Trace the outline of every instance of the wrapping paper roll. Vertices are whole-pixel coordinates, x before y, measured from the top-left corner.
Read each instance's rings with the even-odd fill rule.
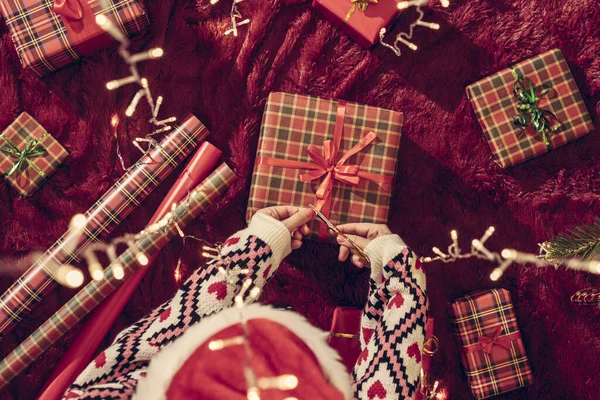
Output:
[[[125,281],[114,278],[113,267],[118,264],[124,268],[126,280],[145,263],[138,261],[142,254],[149,258],[153,256],[178,234],[177,226],[183,229],[204,210],[218,199],[236,179],[233,172],[226,164],[222,164],[211,175],[192,191],[188,199],[171,211],[172,219],[165,227],[151,233],[144,235],[115,260],[104,272],[104,278],[99,281],[91,281],[4,359],[0,364],[0,389],[7,385],[12,379],[20,373],[66,332],[90,312]]]
[[[39,395],[38,400],[60,399],[69,386],[93,358],[98,348],[137,288],[154,260],[153,256],[146,268],[138,270],[130,277],[86,319],[85,324],[74,341],[63,355]],[[171,210],[172,205],[184,199],[191,190],[207,177],[217,164],[222,152],[210,143],[205,142],[194,154],[169,193],[152,218],[148,225],[158,221]]]
[[[83,237],[73,230],[68,231],[50,247],[42,257],[31,267],[9,288],[0,296],[0,339],[10,332],[19,321],[28,313],[56,286],[55,271],[59,265],[78,262],[78,256],[91,243],[106,236],[126,217],[184,160],[209,133],[203,124],[194,116],[190,114],[160,142],[160,146],[155,148],[143,157],[126,172],[86,213],[86,224]]]

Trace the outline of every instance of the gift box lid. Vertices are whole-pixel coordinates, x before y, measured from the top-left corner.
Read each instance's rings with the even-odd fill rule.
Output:
[[[542,135],[530,126],[524,131],[513,122],[520,113],[517,107],[520,103],[514,94],[516,81],[511,68],[520,76],[531,80],[535,88],[541,89],[541,85],[548,85],[551,89],[543,96],[539,92],[537,106],[554,114],[559,125],[558,131],[549,134],[551,148],[556,148],[587,134],[595,128],[565,58],[559,49],[553,49],[484,78],[466,88],[467,95],[471,102],[478,120],[484,131],[495,161],[503,168],[512,166],[547,152],[548,148],[544,143]]]
[[[52,136],[32,117],[24,111],[0,134],[0,172],[4,174],[6,179],[18,190],[21,195],[26,196],[33,194],[45,179],[60,165],[69,154],[60,143]],[[20,156],[29,145],[29,155],[22,160],[21,165],[17,168]]]

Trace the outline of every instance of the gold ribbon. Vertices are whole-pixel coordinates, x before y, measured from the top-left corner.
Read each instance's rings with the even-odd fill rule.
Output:
[[[345,23],[347,23],[358,7],[359,11],[365,12],[371,3],[376,4],[378,3],[378,0],[350,0],[353,4],[351,8],[347,14],[344,20]]]
[[[330,333],[330,336],[335,337],[345,338],[352,339],[359,339],[359,335],[357,334],[339,333],[334,332]]]
[[[8,143],[0,149],[1,152],[8,156],[15,157],[17,158],[13,165],[9,168],[5,174],[5,176],[9,176],[21,169],[24,164],[26,163],[34,169],[42,178],[46,177],[46,175],[32,160],[32,158],[39,157],[48,154],[44,148],[38,149],[38,147],[43,139],[48,135],[47,131],[40,139],[29,139],[26,143],[25,147],[22,151],[3,134],[0,136]]]

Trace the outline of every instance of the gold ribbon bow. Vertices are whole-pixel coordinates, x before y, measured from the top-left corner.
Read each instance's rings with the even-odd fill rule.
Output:
[[[370,3],[377,4],[379,0],[350,0],[353,4],[351,8],[343,21],[347,23],[351,16],[353,15],[357,8],[361,11],[364,12],[366,11]]]
[[[34,169],[40,176],[45,177],[45,173],[32,161],[33,158],[43,156],[48,152],[43,148],[37,148],[47,134],[45,134],[39,139],[29,139],[26,144],[23,150],[20,149],[9,140],[3,136],[7,144],[0,149],[1,152],[12,157],[16,157],[16,160],[13,165],[9,168],[5,174],[5,176],[9,176],[21,169],[26,163]]]

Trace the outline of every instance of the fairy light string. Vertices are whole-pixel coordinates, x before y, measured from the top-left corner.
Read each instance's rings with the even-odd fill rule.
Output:
[[[499,253],[489,250],[485,245],[486,241],[492,236],[495,231],[495,227],[489,227],[480,239],[472,239],[470,252],[466,253],[462,253],[458,243],[458,232],[454,229],[450,234],[452,242],[445,253],[437,247],[433,247],[432,252],[437,256],[431,257],[422,257],[421,260],[424,263],[439,261],[446,263],[451,263],[462,259],[466,259],[474,257],[492,262],[498,265],[490,275],[490,280],[494,281],[498,281],[512,264],[532,264],[538,267],[547,267],[551,266],[556,268],[562,266],[570,270],[586,272],[600,275],[600,261],[596,260],[583,260],[576,258],[554,258],[548,261],[545,256],[549,249],[547,243],[540,244],[540,254],[533,254],[512,249],[504,249]]]
[[[124,113],[128,118],[133,116],[141,100],[145,99],[151,111],[151,117],[149,121],[156,129],[143,137],[133,139],[133,145],[140,150],[143,154],[147,154],[153,147],[159,147],[158,143],[153,136],[172,129],[172,123],[176,121],[176,117],[171,117],[164,119],[159,119],[158,115],[164,98],[160,96],[155,100],[152,94],[148,80],[141,76],[138,67],[138,63],[159,58],[164,55],[163,49],[158,47],[132,55],[129,50],[129,41],[123,32],[108,18],[101,14],[96,16],[96,23],[114,39],[120,43],[118,52],[128,66],[130,75],[126,77],[109,81],[106,85],[107,89],[112,91],[127,85],[133,84],[137,84],[139,88]],[[116,136],[116,129],[120,123],[120,119],[117,114],[113,114],[110,121]],[[123,169],[127,170],[119,146],[117,140],[117,155]],[[148,146],[145,150],[143,147],[144,143]]]
[[[246,395],[248,400],[261,400],[261,390],[277,389],[283,391],[287,391],[294,390],[298,385],[298,379],[296,375],[290,374],[285,374],[273,377],[258,377],[250,365],[250,361],[254,358],[249,338],[250,333],[244,311],[245,307],[249,304],[257,300],[262,290],[257,286],[253,286],[253,281],[250,277],[243,280],[242,285],[238,293],[234,299],[234,307],[238,310],[239,324],[243,334],[231,338],[214,340],[208,343],[208,348],[212,351],[219,351],[234,346],[241,346],[245,357],[242,365],[243,373],[246,383]],[[223,265],[231,265],[231,260],[223,259],[218,269],[220,273],[224,275],[229,286],[236,287],[240,276],[246,276],[250,270],[236,266],[226,270]],[[292,396],[285,399],[290,400],[294,399]],[[220,256],[213,259],[219,260]]]
[[[227,36],[231,34],[235,37],[239,36],[238,35],[238,27],[244,25],[249,24],[250,20],[248,17],[240,21],[237,20],[244,18],[243,17],[240,12],[236,6],[244,0],[233,0],[232,3],[230,14],[231,28],[225,31],[224,35]],[[219,0],[210,0],[210,5],[216,5]]]
[[[402,52],[398,44],[399,43],[414,51],[418,50],[418,46],[411,41],[413,37],[414,31],[417,27],[422,27],[434,30],[440,30],[440,25],[436,23],[424,21],[424,13],[421,7],[427,3],[427,0],[412,0],[410,1],[400,1],[397,6],[399,10],[403,11],[411,7],[415,7],[418,16],[416,20],[409,25],[408,32],[402,32],[398,34],[392,44],[388,44],[384,40],[385,33],[387,32],[386,28],[382,28],[379,33],[380,42],[383,46],[392,50],[397,56],[401,56]],[[449,7],[451,1],[447,0],[440,0],[441,5],[445,8]]]

